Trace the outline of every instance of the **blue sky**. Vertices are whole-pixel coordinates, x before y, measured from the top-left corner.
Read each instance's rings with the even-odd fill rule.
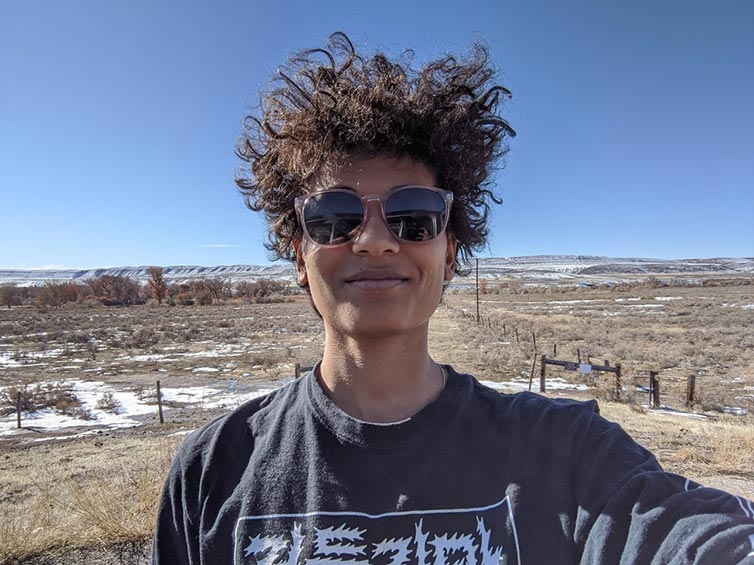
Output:
[[[754,3],[748,0],[700,1],[528,1],[401,2],[221,1],[217,2],[50,0],[0,2],[0,268],[59,266],[83,268],[100,266],[267,263],[263,219],[245,208],[232,180],[239,164],[232,151],[245,111],[256,102],[257,90],[293,50],[323,45],[330,32],[343,29],[364,51],[415,49],[417,62],[449,52],[462,53],[476,37],[486,41],[504,83],[515,95],[504,113],[519,134],[495,182],[506,203],[493,212],[491,244],[482,257],[567,253],[671,258],[754,255],[754,27]]]

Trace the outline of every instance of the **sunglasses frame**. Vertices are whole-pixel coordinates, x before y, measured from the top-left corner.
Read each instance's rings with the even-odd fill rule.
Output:
[[[336,187],[310,193],[297,197],[294,204],[296,215],[304,235],[312,244],[327,247],[336,247],[350,244],[360,236],[369,217],[369,201],[379,201],[382,220],[386,228],[394,238],[402,244],[424,244],[440,237],[445,231],[449,222],[454,197],[452,192],[441,188],[419,185],[407,185],[396,188],[386,195],[374,194],[359,194],[352,189]],[[436,236],[430,239],[417,241],[403,239],[397,236],[390,227],[387,220],[385,209],[385,204],[393,195],[409,189],[422,189],[434,192],[441,196],[445,205],[445,216],[443,224]],[[312,197],[333,192],[346,193],[355,197],[361,201],[363,209],[363,216],[355,235],[345,241],[336,243],[319,243],[310,237],[304,219],[304,208],[308,200]]]

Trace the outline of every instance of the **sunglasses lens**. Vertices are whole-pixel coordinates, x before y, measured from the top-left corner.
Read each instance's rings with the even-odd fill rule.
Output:
[[[359,197],[354,194],[333,191],[316,194],[306,200],[303,212],[305,227],[308,235],[314,242],[324,245],[332,245],[346,242],[351,239],[352,235],[361,225],[364,215],[362,203]]]
[[[440,235],[446,223],[448,209],[444,196],[437,191],[419,187],[412,187],[399,190],[389,195],[384,203],[385,216],[389,229],[400,239],[406,241],[428,241]],[[319,245],[334,245],[350,241],[356,234],[364,219],[364,209],[361,198],[357,194],[344,191],[333,190],[314,194],[306,200],[303,209],[303,219],[306,231],[310,239]]]
[[[447,209],[444,197],[438,192],[424,188],[417,187],[400,190],[389,196],[385,203],[385,214],[388,225],[398,238],[407,241],[425,241],[433,239],[440,234],[445,224]]]

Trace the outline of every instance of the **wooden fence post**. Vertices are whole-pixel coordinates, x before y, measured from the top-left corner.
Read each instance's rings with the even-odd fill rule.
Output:
[[[532,387],[533,379],[533,377],[535,370],[537,355],[536,350],[533,355],[533,360],[530,375],[528,390],[531,391]]]
[[[533,347],[534,351],[536,352],[537,349],[536,336],[533,330],[532,331]]]
[[[657,376],[658,373],[655,371],[650,371],[650,407],[658,408],[660,405],[660,393],[659,380]]]
[[[557,355],[557,344],[553,344],[553,357],[556,357]]]
[[[621,363],[616,364],[615,383],[615,395],[616,401],[621,402],[622,386],[622,380]]]
[[[480,259],[476,258],[476,320],[478,325],[480,319],[480,310],[479,287],[479,260]]]
[[[544,393],[546,389],[545,381],[546,379],[546,355],[542,355],[541,360],[540,383],[540,393]]]
[[[694,404],[695,400],[695,391],[696,375],[689,375],[687,383],[686,400],[686,407],[689,408]]]
[[[300,363],[295,363],[295,377],[297,380],[300,376],[301,372],[301,367]]]
[[[20,429],[21,427],[21,397],[22,395],[21,391],[17,391],[17,428]]]
[[[580,348],[577,348],[577,354],[579,365],[581,362],[581,355]]]
[[[507,328],[505,323],[504,322],[503,327],[504,339],[507,339]]]
[[[515,332],[517,344],[520,344],[518,329],[516,326],[515,331]]]
[[[164,424],[164,418],[162,400],[161,388],[159,380],[157,380],[156,385],[157,401],[158,405],[159,419],[161,424]]]

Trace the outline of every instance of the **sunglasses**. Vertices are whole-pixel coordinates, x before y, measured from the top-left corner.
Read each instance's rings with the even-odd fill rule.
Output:
[[[439,188],[419,186],[405,186],[392,191],[385,197],[378,195],[361,195],[349,189],[336,188],[301,196],[295,199],[295,209],[306,236],[313,242],[320,245],[329,246],[341,245],[353,240],[361,233],[366,218],[369,200],[380,201],[383,219],[388,228],[399,240],[409,242],[422,242],[429,241],[439,236],[445,229],[448,223],[453,196],[451,192]]]

